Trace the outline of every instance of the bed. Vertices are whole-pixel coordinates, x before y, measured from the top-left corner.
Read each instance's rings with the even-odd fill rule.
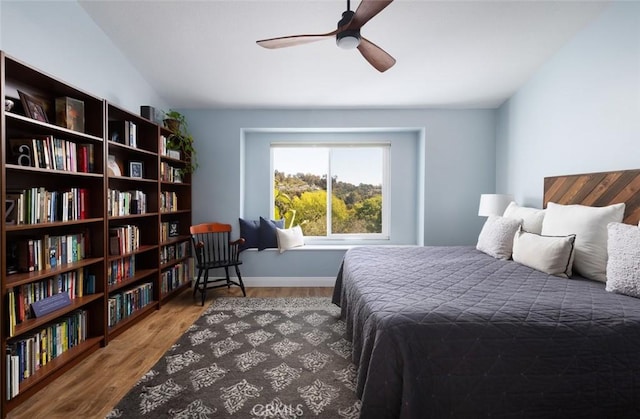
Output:
[[[362,402],[360,418],[523,417],[640,417],[640,299],[605,291],[605,284],[575,275],[570,279],[549,275],[510,260],[499,260],[469,246],[449,247],[359,247],[347,251],[335,283],[333,301],[340,306],[353,347],[353,360],[357,368],[357,394]],[[599,207],[620,202],[627,204],[623,222],[636,225],[640,216],[640,171],[635,170],[545,178],[544,203],[581,204]]]

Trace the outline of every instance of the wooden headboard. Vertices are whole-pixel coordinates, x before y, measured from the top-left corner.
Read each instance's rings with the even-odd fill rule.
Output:
[[[600,207],[618,203],[626,203],[624,223],[637,225],[640,219],[640,170],[626,170],[620,171],[549,177],[544,178],[544,209],[549,201],[563,205],[578,204]]]

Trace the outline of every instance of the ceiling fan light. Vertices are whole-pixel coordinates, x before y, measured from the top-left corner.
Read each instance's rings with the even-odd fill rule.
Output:
[[[337,45],[342,49],[348,50],[353,49],[354,49],[358,46],[360,42],[360,38],[355,36],[346,36],[341,38],[337,39]]]
[[[336,42],[338,46],[342,49],[348,50],[350,49],[354,49],[359,46],[360,40],[360,36],[359,31],[345,31],[336,35]]]

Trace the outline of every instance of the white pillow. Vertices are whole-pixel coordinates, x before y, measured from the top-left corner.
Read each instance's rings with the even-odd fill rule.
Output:
[[[495,258],[507,260],[511,258],[514,235],[520,226],[522,221],[521,219],[515,219],[496,216],[489,216],[486,221],[479,235],[476,249],[485,253]]]
[[[288,229],[284,229],[276,228],[277,241],[278,245],[279,252],[282,253],[287,250],[297,247],[304,246],[304,242],[303,233],[300,226],[295,226]]]
[[[551,275],[559,276],[567,278],[571,277],[574,252],[575,235],[563,236],[545,236],[527,232],[521,229],[515,233],[513,248],[513,260],[524,265]]]
[[[503,216],[508,218],[523,219],[522,226],[525,231],[533,233],[541,234],[543,221],[545,214],[545,210],[533,208],[523,207],[519,206],[516,202],[512,201],[505,210]]]
[[[592,207],[580,205],[562,205],[549,202],[543,222],[542,235],[558,236],[576,234],[575,247],[574,270],[586,278],[606,282],[607,251],[607,225],[611,222],[622,222],[625,209],[625,203],[616,204],[605,207]]]
[[[640,228],[635,226],[618,223],[610,223],[608,226],[608,255],[606,289],[608,291],[624,294],[636,297],[640,297]]]

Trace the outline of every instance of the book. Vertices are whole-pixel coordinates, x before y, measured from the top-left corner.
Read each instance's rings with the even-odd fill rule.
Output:
[[[65,162],[64,164],[65,170],[70,170],[71,168],[71,158],[70,143],[67,141],[63,141],[63,153],[65,158]]]
[[[137,126],[134,122],[128,121],[129,129],[129,136],[127,144],[128,145],[132,147],[136,147],[137,149]]]
[[[76,282],[76,294],[78,297],[82,297],[85,293],[84,288],[84,278],[85,270],[87,269],[80,269],[77,271]]]
[[[93,173],[94,173],[95,169],[94,162],[94,145],[92,144],[87,144],[88,152],[88,172]]]
[[[70,235],[66,235],[66,247],[67,245],[66,254],[66,263],[70,264],[74,262],[74,251],[73,240],[74,236]],[[77,253],[76,256],[77,258]]]
[[[32,144],[33,158],[33,167],[38,167],[38,168],[42,167],[41,164],[41,159],[40,154],[38,148],[38,142],[36,139],[32,138],[31,140]]]
[[[78,171],[86,173],[89,172],[89,153],[87,144],[80,144],[78,147],[78,158],[77,163]]]
[[[64,167],[65,158],[64,160],[62,141],[64,140],[58,139],[54,139],[54,144],[55,162],[55,166],[54,168],[58,170],[64,170],[65,165]]]
[[[71,249],[72,257],[70,263],[79,261],[78,248],[78,235],[73,234],[71,237],[71,244],[72,242]]]
[[[111,228],[110,230],[109,228],[109,254],[112,255],[120,255],[121,253],[119,235],[119,229],[115,228]]]
[[[34,140],[36,143],[38,151],[39,158],[40,168],[47,168],[46,161],[45,151],[44,146],[44,142],[43,140],[39,138],[35,138]]]
[[[31,272],[35,270],[34,240],[30,239],[31,240],[25,240],[19,241],[17,246],[18,258],[18,270],[22,272]]]
[[[84,219],[88,218],[87,211],[88,204],[89,190],[86,188],[81,188],[79,191],[79,202],[80,208],[79,215],[79,219]]]
[[[49,161],[49,168],[54,169],[55,169],[55,151],[54,140],[53,136],[47,136],[45,142],[45,150],[47,154],[47,157]]]
[[[17,323],[16,317],[15,310],[11,309],[9,311],[9,336],[11,337],[15,335],[15,327]],[[13,289],[10,289],[9,294],[8,292],[9,307],[15,307],[15,295]]]
[[[44,160],[44,167],[48,169],[52,168],[50,160],[50,154],[48,144],[48,140],[49,136],[45,137],[39,141],[42,147],[42,152]]]

